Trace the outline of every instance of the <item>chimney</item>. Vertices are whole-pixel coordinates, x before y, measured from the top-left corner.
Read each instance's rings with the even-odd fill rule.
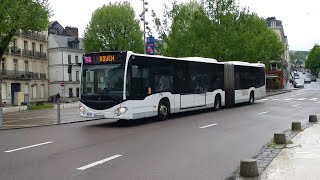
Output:
[[[74,27],[71,27],[67,26],[66,28],[65,26],[65,30],[67,34],[67,35],[75,37],[78,37],[78,28]]]

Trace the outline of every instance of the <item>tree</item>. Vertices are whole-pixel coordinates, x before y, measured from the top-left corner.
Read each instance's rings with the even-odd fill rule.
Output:
[[[153,14],[155,26],[160,38],[160,53],[164,55],[173,56],[199,56],[213,58],[223,61],[237,60],[251,62],[257,62],[259,61],[268,65],[269,61],[274,60],[279,60],[283,51],[283,46],[275,33],[267,27],[264,19],[260,18],[257,14],[251,13],[245,8],[240,8],[235,2],[235,0],[204,0],[200,1],[194,1],[184,4],[173,3],[171,8],[165,8],[164,15],[164,21],[154,15]],[[172,22],[171,26],[166,22]],[[157,45],[158,53],[159,46]]]
[[[307,69],[311,69],[312,72],[316,73],[320,68],[320,45],[316,44],[310,51],[309,56],[308,56],[306,61],[305,62],[305,66]]]
[[[18,30],[29,31],[27,30],[34,31],[43,31],[48,27],[50,11],[48,7],[48,0],[1,0],[0,7],[0,57],[2,57],[6,48],[7,48],[14,35],[16,35]]]
[[[86,52],[105,50],[103,51],[118,50],[131,50],[135,52],[143,53],[143,33],[141,32],[138,19],[135,19],[135,13],[132,7],[129,2],[125,2],[121,3],[110,3],[99,8],[93,13],[91,20],[85,31],[83,40]]]
[[[29,31],[27,30],[34,31],[41,31],[45,30],[48,26],[50,13],[50,9],[48,7],[48,0],[1,0],[0,7],[0,59],[2,59],[4,53],[12,39],[16,34],[18,30]],[[0,77],[0,106],[2,103],[2,91],[1,87],[2,77]]]

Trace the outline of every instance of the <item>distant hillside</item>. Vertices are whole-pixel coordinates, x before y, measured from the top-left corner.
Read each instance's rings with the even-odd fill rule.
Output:
[[[297,60],[301,61],[305,61],[309,53],[309,51],[289,51],[291,61]]]

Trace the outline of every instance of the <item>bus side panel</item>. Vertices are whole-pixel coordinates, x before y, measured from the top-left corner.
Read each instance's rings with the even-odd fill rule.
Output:
[[[140,100],[133,100],[132,109],[133,115],[133,119],[138,119],[143,118],[156,116],[157,114],[157,113],[154,109],[154,105],[155,95],[150,95],[145,98],[146,99]]]
[[[266,96],[266,86],[261,86],[263,87],[257,88],[255,90],[255,97],[256,101],[258,99],[260,99]]]

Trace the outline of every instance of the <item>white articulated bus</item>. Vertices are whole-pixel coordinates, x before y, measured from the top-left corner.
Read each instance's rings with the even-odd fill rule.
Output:
[[[243,62],[219,62],[213,59],[196,57],[188,58],[177,58],[139,54],[128,51],[124,52],[102,52],[85,54],[83,59],[82,68],[80,108],[80,115],[86,117],[93,117],[115,119],[136,119],[157,116],[159,120],[165,120],[170,114],[201,109],[210,108],[217,110],[222,106],[231,107],[236,103],[247,102],[254,103],[255,99],[262,98],[266,94],[265,77],[265,69],[264,65],[259,63],[255,64]]]

